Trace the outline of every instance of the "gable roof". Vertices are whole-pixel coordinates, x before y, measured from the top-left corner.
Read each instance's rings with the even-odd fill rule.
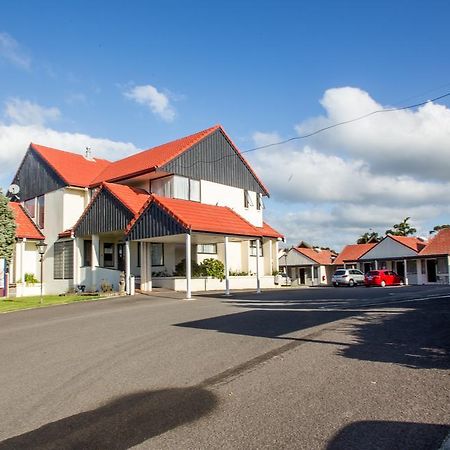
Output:
[[[219,130],[231,146],[236,154],[257,182],[265,194],[268,195],[268,190],[253,170],[249,164],[220,125],[216,125],[209,128],[188,136],[146,150],[114,162],[109,165],[92,181],[91,185],[95,186],[104,181],[111,182],[123,180],[148,173],[164,166],[178,157],[208,136]]]
[[[31,142],[30,148],[36,152],[57,174],[68,186],[88,187],[93,181],[105,168],[112,163],[104,159],[93,158],[92,160],[87,159],[82,154],[74,153],[43,146]]]
[[[135,154],[112,163],[100,173],[92,182],[93,186],[104,181],[116,181],[128,178],[149,172],[163,165],[182,153],[205,137],[217,130],[221,127],[217,125],[210,128],[182,138],[149,149]]]
[[[10,202],[9,205],[13,211],[15,216],[16,226],[16,238],[24,238],[36,240],[41,240],[46,239],[42,233],[36,225],[32,219],[20,203]]]
[[[294,250],[310,259],[319,264],[324,265],[331,265],[333,261],[335,254],[328,250],[321,250],[319,251],[312,248],[298,247],[294,247]]]
[[[339,264],[343,264],[348,261],[356,261],[363,255],[371,249],[377,244],[375,243],[367,243],[365,244],[353,244],[345,246],[343,250],[338,255],[334,262],[335,265]]]
[[[116,184],[104,182],[102,186],[109,191],[128,209],[135,215],[140,211],[150,196],[145,190],[126,185]]]
[[[156,204],[171,216],[185,228],[192,231],[213,233],[257,237],[283,237],[265,222],[262,228],[254,226],[247,221],[234,211],[228,207],[204,204],[187,200],[176,199],[159,196],[152,194],[142,209],[128,225],[126,232],[127,235],[138,220],[152,203]]]
[[[407,236],[403,236],[389,235],[391,234],[387,235],[387,236],[413,250],[416,252],[420,252],[426,245],[426,242],[420,238],[416,237]]]
[[[434,255],[450,255],[450,228],[444,228],[439,231],[432,239],[428,241],[428,243],[425,248],[424,247],[420,253],[421,256]]]

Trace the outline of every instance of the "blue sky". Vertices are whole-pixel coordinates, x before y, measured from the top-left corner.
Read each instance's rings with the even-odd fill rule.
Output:
[[[44,145],[71,144],[80,148],[63,148],[82,151],[85,140],[97,155],[112,159],[221,123],[241,150],[288,137],[332,121],[354,117],[370,108],[414,103],[450,91],[449,29],[450,3],[443,1],[337,1],[239,1],[217,2],[208,1],[60,2],[3,2],[0,25],[0,161],[4,168],[0,175],[0,185],[7,186],[29,141],[48,138]],[[370,227],[381,232],[408,214],[423,234],[435,223],[450,222],[448,206],[434,199],[450,190],[447,180],[432,163],[422,173],[419,162],[427,152],[425,142],[433,142],[427,153],[446,163],[450,162],[448,98],[443,100],[431,111],[426,110],[414,117],[393,117],[387,121],[351,125],[365,132],[355,137],[351,129],[335,134],[328,132],[325,137],[247,155],[273,192],[265,210],[272,223],[286,233],[291,244],[301,239],[338,248]],[[380,146],[382,155],[401,154],[390,167],[374,156]],[[324,189],[305,187],[332,179],[334,184]],[[378,189],[389,198],[382,204],[376,199]],[[362,193],[345,201],[347,189]],[[341,182],[336,180],[334,167],[341,167]],[[347,180],[359,180],[355,186]]]

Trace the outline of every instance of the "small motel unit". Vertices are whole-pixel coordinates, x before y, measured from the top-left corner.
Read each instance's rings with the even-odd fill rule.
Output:
[[[21,188],[17,196],[11,195],[11,203],[18,225],[16,250],[10,270],[10,280],[17,295],[25,295],[25,273],[33,273],[38,281],[43,280],[44,294],[63,293],[82,286],[87,290],[99,290],[107,286],[117,291],[123,278],[127,293],[133,293],[135,288],[147,292],[157,287],[185,291],[188,299],[194,291],[274,288],[274,275],[278,270],[278,245],[283,236],[265,222],[263,198],[269,195],[268,190],[222,128],[218,125],[189,136],[149,149],[114,162],[31,143],[12,182]],[[225,279],[192,276],[192,262],[198,264],[208,258],[221,260],[225,267]],[[44,258],[42,274],[35,243],[43,240],[48,244]],[[179,269],[183,264],[185,274],[179,276]]]

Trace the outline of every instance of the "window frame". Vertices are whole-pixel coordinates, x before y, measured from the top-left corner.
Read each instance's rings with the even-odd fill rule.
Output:
[[[115,244],[110,242],[103,242],[102,248],[103,250],[103,263],[102,267],[105,268],[112,269],[110,268],[115,268]],[[105,249],[107,245],[112,247],[111,248],[112,252],[111,253],[111,260],[112,264],[110,265],[106,265],[106,259],[105,257],[107,253],[106,253]]]
[[[151,264],[152,268],[155,267],[161,267],[165,265],[164,262],[165,257],[164,259],[165,248],[164,243],[153,243],[152,241],[151,246]],[[160,260],[161,264],[155,264],[154,261],[154,246],[161,246],[161,256]]]
[[[209,243],[207,244],[197,244],[197,254],[204,254],[213,255],[217,255],[217,243]],[[205,251],[205,246],[214,246],[214,251]],[[198,250],[201,246],[202,250]]]
[[[255,239],[249,241],[250,255],[252,257],[256,257],[257,247],[256,243],[257,239]],[[263,244],[262,239],[258,239],[260,240],[260,253],[259,257],[263,257],[264,256],[263,249]]]

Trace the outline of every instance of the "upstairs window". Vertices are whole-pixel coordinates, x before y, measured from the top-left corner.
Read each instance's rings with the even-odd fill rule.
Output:
[[[244,190],[244,207],[247,208],[254,206],[252,201],[251,198],[250,194],[248,190]]]
[[[34,219],[36,215],[36,198],[31,199],[27,200],[24,203],[24,207],[25,207],[30,216],[30,217]]]
[[[45,210],[45,196],[43,195],[38,197],[37,198],[37,223],[38,227],[42,229],[44,228]]]
[[[257,193],[256,196],[256,206],[257,210],[261,210],[263,207],[262,199],[261,194]]]
[[[177,175],[174,175],[151,181],[151,192],[157,195],[167,197],[195,201],[200,202],[200,181]]]
[[[189,197],[191,201],[195,201],[200,202],[201,200],[201,196],[200,191],[201,193],[200,186],[200,180],[191,179],[189,180],[190,184],[190,188]]]

